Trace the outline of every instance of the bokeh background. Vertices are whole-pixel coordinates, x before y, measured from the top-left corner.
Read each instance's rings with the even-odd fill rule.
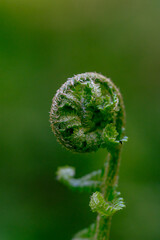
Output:
[[[0,167],[0,240],[44,240],[48,239],[61,240],[70,240],[74,233],[86,227],[94,221],[96,215],[92,213],[88,205],[90,194],[71,192],[56,181],[55,173],[58,166],[68,165],[75,166],[77,170],[77,177],[102,167],[106,154],[104,150],[89,154],[73,154],[61,147],[52,133],[49,124],[49,113],[52,98],[56,91],[67,78],[79,73],[90,71],[95,71],[110,77],[120,89],[123,95],[127,114],[127,123],[126,127],[129,140],[123,149],[120,175],[119,188],[126,202],[127,208],[114,216],[112,223],[111,240],[160,240],[160,149],[159,145],[160,133],[159,125],[160,121],[160,99],[159,94],[160,80],[160,0],[154,0],[60,0],[0,0],[0,100],[0,144],[1,148]]]

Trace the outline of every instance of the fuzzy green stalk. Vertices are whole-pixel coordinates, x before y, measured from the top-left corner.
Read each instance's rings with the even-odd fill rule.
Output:
[[[118,183],[118,175],[120,162],[121,146],[119,146],[112,154],[110,153],[108,154],[105,166],[105,170],[103,178],[102,183],[101,191],[103,195],[105,200],[108,202],[110,199],[109,200],[110,193],[112,190],[112,189],[116,187]],[[110,216],[101,216],[99,213],[97,217],[96,228],[96,232],[95,239],[98,240],[109,240],[110,231],[112,215]]]

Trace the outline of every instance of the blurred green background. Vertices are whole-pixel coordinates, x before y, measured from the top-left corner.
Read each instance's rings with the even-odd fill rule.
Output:
[[[102,166],[106,154],[104,150],[89,154],[73,154],[67,151],[58,144],[49,126],[49,114],[52,98],[56,91],[67,78],[79,73],[90,71],[99,72],[111,78],[120,89],[123,95],[127,114],[127,133],[130,142],[124,145],[120,173],[119,188],[126,202],[127,208],[114,216],[112,223],[111,240],[160,240],[160,149],[159,145],[160,133],[159,125],[160,119],[160,99],[159,94],[160,80],[160,0],[121,0],[18,0],[0,0],[0,75],[1,83],[0,92],[1,106],[0,123],[0,144],[1,148],[0,167],[0,240],[44,240],[48,239],[61,240],[70,240],[74,233],[87,226],[94,221],[96,215],[92,213],[89,207],[89,200],[90,194],[71,192],[55,180],[55,173],[58,166],[68,165],[75,166],[79,177]]]

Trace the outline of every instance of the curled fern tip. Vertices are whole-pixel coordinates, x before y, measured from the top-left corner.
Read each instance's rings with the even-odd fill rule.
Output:
[[[50,113],[50,121],[52,129],[58,139],[66,148],[75,152],[87,152],[96,151],[100,148],[106,148],[111,149],[122,141],[123,115],[123,105],[121,96],[119,91],[113,83],[107,78],[100,74],[94,73],[82,73],[68,79],[57,92],[53,100]]]

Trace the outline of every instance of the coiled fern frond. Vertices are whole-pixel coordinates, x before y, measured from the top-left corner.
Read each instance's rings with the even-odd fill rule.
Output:
[[[100,148],[106,148],[108,152],[108,157],[103,169],[89,174],[79,179],[75,178],[75,168],[67,166],[59,168],[57,172],[57,179],[72,189],[96,191],[92,196],[90,202],[90,206],[93,211],[98,213],[97,222],[87,229],[83,230],[72,239],[76,240],[85,239],[105,240],[109,239],[109,231],[112,215],[116,212],[124,207],[123,199],[119,197],[116,190],[118,181],[118,173],[122,143],[128,140],[124,135],[125,115],[122,97],[119,91],[112,81],[100,74],[94,73],[83,73],[68,79],[57,92],[53,99],[50,114],[50,119],[51,127],[59,142],[71,151],[83,153],[96,151]]]

